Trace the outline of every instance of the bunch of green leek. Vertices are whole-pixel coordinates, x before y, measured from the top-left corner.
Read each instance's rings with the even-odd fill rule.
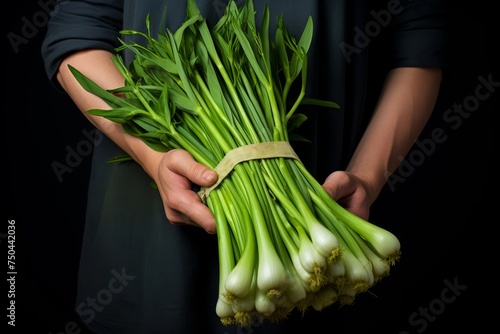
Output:
[[[255,11],[251,0],[240,7],[230,0],[223,16],[213,27],[209,27],[194,0],[187,0],[187,16],[185,22],[174,32],[167,29],[155,38],[151,36],[149,17],[146,23],[147,33],[125,30],[123,35],[139,35],[146,40],[144,45],[122,41],[117,51],[131,50],[135,59],[127,66],[117,52],[114,62],[125,78],[124,86],[114,90],[104,90],[75,69],[71,69],[76,78],[86,90],[99,96],[109,104],[111,110],[88,110],[90,114],[101,116],[122,124],[129,134],[139,137],[152,148],[159,151],[181,148],[190,152],[196,160],[215,170],[225,156],[235,148],[266,142],[288,142],[293,130],[305,120],[305,116],[295,112],[298,106],[307,102],[338,109],[336,103],[306,98],[307,54],[312,39],[313,23],[310,17],[298,41],[288,32],[282,16],[277,19],[275,37],[271,41],[269,8],[265,6],[259,28],[255,21]],[[274,321],[284,318],[295,308],[304,311],[309,308],[320,310],[335,303],[351,304],[358,293],[364,292],[389,273],[390,266],[399,258],[400,246],[398,239],[391,233],[350,213],[333,200],[297,159],[280,157],[240,162],[204,200],[216,217],[220,264],[219,293],[215,309],[223,323],[249,326],[256,315]],[[291,96],[292,86],[296,81],[301,89]]]

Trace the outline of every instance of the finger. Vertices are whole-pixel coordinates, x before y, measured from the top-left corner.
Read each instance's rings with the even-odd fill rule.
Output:
[[[182,150],[173,150],[169,152],[170,156],[168,159],[164,159],[166,167],[174,173],[184,176],[192,182],[198,185],[207,187],[212,185],[216,182],[218,177],[217,173],[206,166],[196,161],[189,152]]]
[[[334,172],[328,176],[323,185],[323,187],[330,195],[333,199],[338,200],[342,198],[351,194],[352,192],[352,187],[351,180],[347,174],[342,172]]]
[[[200,227],[208,233],[212,234],[216,233],[215,220],[213,214],[207,206],[201,202],[201,200],[197,194],[190,190],[182,190],[175,195],[168,199],[169,206],[165,206],[165,212],[170,222],[174,224],[187,224]]]

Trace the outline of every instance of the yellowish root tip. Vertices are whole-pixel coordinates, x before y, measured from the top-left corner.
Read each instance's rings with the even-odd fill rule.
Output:
[[[241,327],[250,327],[252,323],[252,318],[249,312],[243,311],[237,311],[234,317],[236,325],[237,324]]]
[[[309,282],[311,289],[312,292],[316,292],[318,291],[328,283],[328,277],[325,271],[325,270],[318,266],[315,266],[309,279]]]
[[[340,247],[337,247],[332,251],[330,257],[329,255],[328,259],[327,259],[329,263],[334,263],[340,259],[342,254],[342,251]]]
[[[283,293],[282,291],[276,289],[272,289],[268,291],[266,295],[268,299],[272,301],[276,301],[280,299],[282,297]]]
[[[340,305],[340,306],[349,305],[353,305],[354,303],[355,297],[350,295],[339,295],[338,297],[338,301]]]
[[[282,307],[278,307],[273,313],[270,317],[267,318],[271,321],[271,322],[276,323],[287,318],[289,315],[291,311],[291,309],[290,308]]]
[[[395,263],[399,261],[401,256],[401,251],[398,251],[398,252],[388,257],[387,261],[388,261],[391,266],[395,265]]]
[[[235,317],[222,317],[224,318],[220,318],[221,323],[225,326],[227,326],[234,325],[236,322],[234,318]]]

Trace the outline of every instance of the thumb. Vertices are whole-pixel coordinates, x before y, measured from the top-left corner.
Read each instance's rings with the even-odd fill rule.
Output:
[[[196,161],[188,151],[177,149],[168,152],[168,159],[165,159],[165,165],[169,170],[186,178],[197,185],[206,187],[213,185],[217,181],[218,177],[217,173],[208,167]]]
[[[329,175],[325,181],[323,187],[329,194],[334,200],[338,200],[345,195],[346,185],[349,181],[348,177],[344,172],[336,171]]]

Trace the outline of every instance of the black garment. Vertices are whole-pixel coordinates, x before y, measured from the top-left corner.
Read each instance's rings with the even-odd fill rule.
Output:
[[[236,327],[223,327],[215,313],[218,287],[217,239],[197,228],[173,226],[166,219],[160,198],[144,171],[135,163],[110,164],[105,161],[121,152],[115,145],[105,138],[95,144],[89,193],[85,232],[82,248],[76,309],[90,329],[98,333],[241,333]],[[309,55],[309,71],[308,96],[331,100],[340,104],[342,110],[303,110],[309,118],[300,130],[312,142],[293,145],[308,169],[321,181],[332,171],[345,167],[365,126],[381,86],[384,75],[391,68],[403,66],[423,66],[444,67],[446,63],[446,7],[439,1],[312,1],[273,0],[268,1],[272,18],[284,12],[285,23],[292,33],[300,34],[310,14],[314,18],[315,29],[313,45]],[[51,19],[42,50],[47,72],[56,87],[55,74],[62,58],[72,52],[90,48],[100,48],[112,51],[118,44],[119,32],[122,28],[144,30],[146,14],[150,13],[153,31],[159,31],[164,13],[167,27],[173,32],[185,19],[185,1],[153,0],[105,0],[79,1],[60,1]],[[322,325],[329,325],[335,309],[312,316],[293,315],[288,321],[277,324],[255,324],[251,333],[283,333],[316,327],[309,322],[323,320]],[[222,15],[226,1],[198,1],[203,14],[212,24]],[[259,18],[266,1],[253,0]],[[340,326],[332,325],[332,331],[339,331]]]

